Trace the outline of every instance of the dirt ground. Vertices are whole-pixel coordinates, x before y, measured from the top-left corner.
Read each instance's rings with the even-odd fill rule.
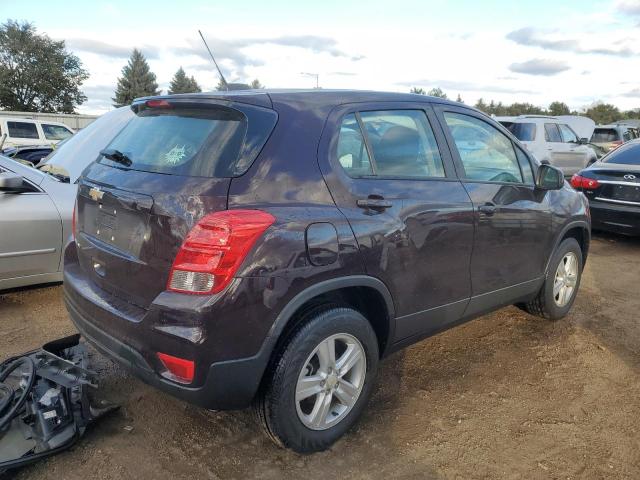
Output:
[[[275,447],[260,433],[249,412],[210,412],[182,403],[141,383],[95,353],[94,359],[102,376],[102,395],[123,405],[120,411],[98,423],[72,450],[0,478],[33,479],[237,479],[256,478],[277,479],[460,478],[502,478],[507,479],[640,478],[640,249],[640,241],[598,234],[593,240],[592,249],[575,306],[567,319],[554,323],[531,317],[512,306],[427,340],[387,359],[380,372],[379,386],[366,413],[356,427],[328,451],[306,457]],[[0,295],[0,357],[22,352],[74,331],[63,307],[61,286],[18,291]]]

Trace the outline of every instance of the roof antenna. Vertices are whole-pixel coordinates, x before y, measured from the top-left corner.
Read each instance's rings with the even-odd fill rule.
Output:
[[[219,74],[221,80],[224,86],[226,91],[229,91],[229,87],[227,82],[213,55],[203,35],[199,29],[198,32],[199,33],[204,44]]]

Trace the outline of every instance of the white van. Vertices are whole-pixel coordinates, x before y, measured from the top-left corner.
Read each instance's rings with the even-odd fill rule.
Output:
[[[35,120],[10,117],[0,117],[0,142],[2,148],[26,145],[53,145],[73,135],[74,131],[62,123]]]

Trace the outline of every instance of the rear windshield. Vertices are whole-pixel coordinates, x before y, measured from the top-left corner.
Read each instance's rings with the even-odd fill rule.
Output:
[[[116,150],[127,156],[131,163],[126,166],[102,156],[98,162],[120,168],[174,175],[210,177],[227,177],[239,175],[245,172],[266,141],[275,124],[276,116],[274,111],[250,107],[251,122],[246,114],[238,109],[217,105],[194,106],[177,104],[170,107],[139,108],[136,115],[108,146],[107,150]]]
[[[595,128],[591,141],[593,143],[603,143],[612,142],[620,140],[617,130],[613,129],[607,129]]]
[[[610,163],[632,165],[640,165],[640,143],[634,143],[632,144],[627,144],[618,148],[601,160],[605,163]]]
[[[501,122],[518,140],[523,141],[534,141],[536,134],[536,125],[533,123],[523,123]]]

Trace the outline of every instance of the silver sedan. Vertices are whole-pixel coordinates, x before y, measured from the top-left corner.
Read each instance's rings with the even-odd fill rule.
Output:
[[[71,223],[77,188],[76,181],[83,169],[98,157],[98,153],[109,143],[133,115],[127,106],[106,114],[69,139],[36,169],[0,155],[0,290],[29,285],[62,281],[63,248],[71,235]]]

